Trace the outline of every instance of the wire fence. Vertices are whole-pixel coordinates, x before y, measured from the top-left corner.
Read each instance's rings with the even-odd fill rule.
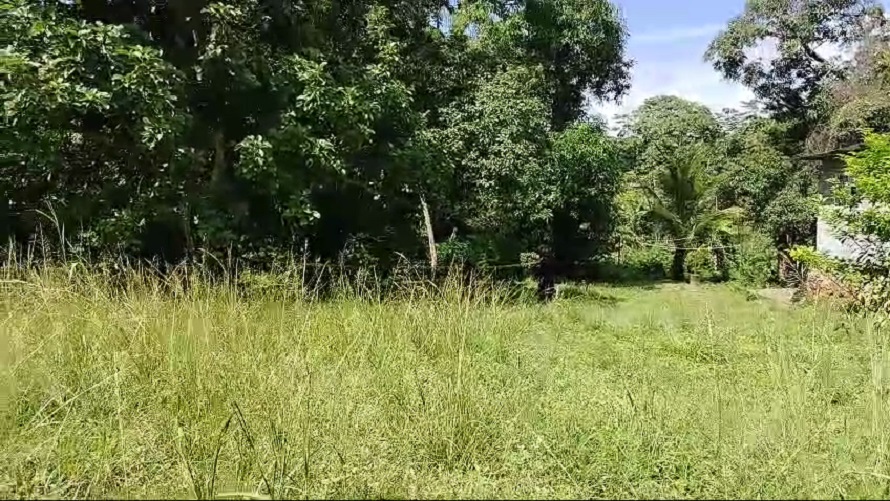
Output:
[[[375,269],[385,269],[405,272],[436,273],[455,267],[470,267],[476,270],[486,272],[495,272],[513,270],[526,270],[531,271],[543,260],[547,260],[547,256],[535,256],[533,252],[530,260],[518,262],[497,262],[475,261],[468,259],[441,259],[435,264],[423,259],[410,258],[400,253],[395,261],[382,266],[373,262],[357,262],[351,259],[338,259],[327,261],[320,261],[309,258],[305,253],[296,252],[280,262],[274,263],[258,257],[250,257],[234,260],[203,249],[197,249],[188,261],[185,267],[206,266],[232,271],[249,269],[259,264],[263,268],[270,266],[278,269],[351,272]],[[731,250],[741,248],[740,244],[704,243],[695,243],[695,238],[673,238],[664,237],[655,239],[620,239],[611,255],[620,264],[627,253],[640,248],[660,249],[669,252],[677,251],[706,251]],[[584,267],[597,264],[592,261],[588,263],[560,263],[566,266]],[[168,269],[170,265],[160,267]],[[309,251],[304,247],[303,252]]]
[[[629,250],[642,247],[657,248],[672,252],[676,250],[693,251],[705,250],[709,251],[738,249],[742,246],[738,244],[700,244],[692,246],[680,246],[676,243],[692,240],[687,238],[669,239],[647,241],[636,241],[619,244],[615,250],[614,255],[618,258]],[[469,264],[469,260],[465,261],[459,259],[440,261],[436,266],[432,266],[428,261],[412,260],[406,258],[395,266],[417,270],[441,270],[457,265]],[[491,270],[489,271],[516,269],[530,269],[534,267],[535,260],[529,262],[509,263],[498,263],[472,262],[473,266],[481,270]],[[370,267],[370,265],[339,262],[330,263],[318,262],[307,262],[301,265],[307,268],[339,268],[349,270],[356,270]]]
[[[668,250],[701,250],[705,249],[709,250],[724,249],[733,249],[741,247],[737,244],[707,245],[700,245],[692,247],[681,247],[670,243],[664,242],[649,243],[647,242],[635,242],[634,245],[656,248],[662,248]],[[631,248],[634,246],[627,246]]]

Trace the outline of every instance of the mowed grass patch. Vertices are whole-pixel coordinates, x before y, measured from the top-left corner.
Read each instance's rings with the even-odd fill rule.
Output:
[[[0,283],[0,495],[12,497],[262,497],[279,498],[620,497],[887,497],[890,493],[890,336],[869,321],[817,307],[784,308],[719,286],[597,287],[546,306],[513,303],[468,294],[456,287],[390,301],[368,300],[348,294],[329,301],[305,301],[273,293],[245,296],[230,288],[202,286],[175,293],[145,282],[115,289],[42,276]]]

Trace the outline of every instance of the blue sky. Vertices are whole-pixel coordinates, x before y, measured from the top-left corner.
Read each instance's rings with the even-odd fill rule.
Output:
[[[702,103],[717,111],[727,107],[737,107],[745,101],[753,99],[753,94],[741,85],[724,81],[709,63],[704,62],[703,56],[710,42],[730,20],[743,12],[746,0],[612,0],[621,10],[630,31],[628,54],[634,61],[632,88],[620,103],[597,103],[592,106],[593,110],[602,114],[611,121],[616,113],[625,113],[636,108],[647,98],[661,94],[675,95]],[[841,53],[840,48],[824,47],[816,49],[824,56],[831,57]],[[769,58],[770,47],[761,47],[754,53],[758,56]],[[881,0],[885,8],[890,10],[890,0]]]
[[[734,107],[753,97],[749,91],[740,85],[723,81],[720,76],[703,58],[707,46],[728,21],[742,12],[745,0],[612,0],[620,6],[631,33],[627,52],[635,60],[632,88],[619,104],[610,103],[593,105],[594,109],[609,118],[616,113],[628,112],[640,105],[646,98],[662,94],[672,94],[703,103],[717,110],[727,107]]]

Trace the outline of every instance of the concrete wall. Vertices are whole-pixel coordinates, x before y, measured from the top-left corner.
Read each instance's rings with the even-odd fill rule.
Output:
[[[834,258],[851,259],[855,258],[858,254],[859,248],[855,243],[849,242],[846,243],[837,237],[835,229],[824,218],[820,217],[817,222],[816,248],[819,252]]]
[[[860,251],[860,247],[854,242],[844,242],[838,237],[837,232],[830,223],[820,216],[817,223],[816,247],[818,251],[831,257],[846,259],[854,259]],[[820,174],[819,187],[821,194],[827,196],[831,194],[833,183],[842,178],[845,166],[843,160],[832,157],[822,160]]]

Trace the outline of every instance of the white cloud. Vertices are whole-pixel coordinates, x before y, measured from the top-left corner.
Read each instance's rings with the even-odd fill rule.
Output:
[[[660,31],[655,31],[638,35],[631,35],[630,39],[631,43],[651,44],[652,43],[666,43],[706,37],[712,37],[721,30],[724,26],[723,24],[709,24],[705,25],[692,27],[681,27]]]
[[[617,126],[616,115],[625,114],[637,108],[647,99],[659,95],[674,95],[704,104],[716,112],[729,108],[738,108],[745,102],[754,99],[753,93],[740,84],[723,80],[721,75],[702,59],[708,43],[725,25],[720,23],[693,27],[678,27],[631,36],[630,45],[631,55],[637,62],[633,71],[632,88],[620,103],[593,103],[590,110],[603,115],[612,128]],[[777,40],[767,40],[746,52],[747,56],[768,63],[778,55]],[[852,47],[833,44],[825,44],[815,49],[818,54],[827,59],[851,59],[853,51]]]
[[[673,95],[701,103],[718,112],[725,108],[738,108],[744,102],[753,99],[753,94],[746,88],[736,83],[724,81],[721,76],[703,57],[709,43],[726,24],[714,23],[696,26],[674,27],[631,36],[629,48],[631,57],[637,61],[633,70],[632,88],[620,103],[594,103],[590,110],[602,114],[613,128],[617,126],[616,115],[628,113],[642,104],[646,99],[659,95]],[[768,47],[762,51],[757,54],[769,57],[770,51]]]
[[[634,73],[632,88],[619,104],[613,103],[597,103],[592,106],[592,110],[603,115],[612,127],[617,126],[616,115],[625,114],[639,107],[646,99],[659,95],[674,95],[682,98],[701,103],[718,112],[725,108],[738,108],[744,102],[753,99],[751,91],[741,85],[723,80],[720,75],[707,63],[700,60],[685,61],[669,61],[639,65]]]
[[[827,42],[813,48],[818,55],[827,60],[844,61],[848,61],[853,58],[856,50],[856,46],[851,44],[844,44]],[[779,43],[777,39],[773,38],[767,38],[755,47],[749,49],[745,51],[746,57],[768,64],[779,55]]]

